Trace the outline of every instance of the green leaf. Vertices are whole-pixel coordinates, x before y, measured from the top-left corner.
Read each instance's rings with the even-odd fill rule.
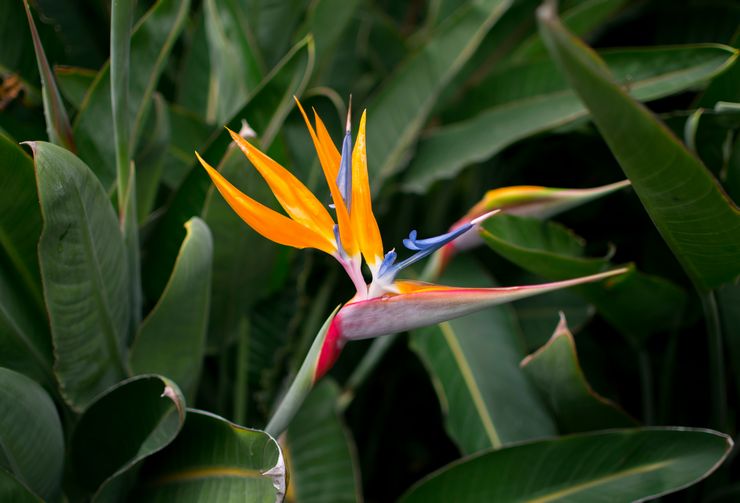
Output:
[[[475,88],[467,92],[462,102],[456,104],[454,111],[457,121],[432,131],[421,139],[416,153],[405,174],[404,189],[413,192],[424,192],[433,182],[453,177],[470,164],[486,160],[515,142],[587,116],[589,111],[567,84],[551,60],[531,63],[507,65],[493,73]],[[700,45],[654,48],[609,50],[600,53],[609,68],[635,99],[649,101],[685,90],[721,72],[735,57],[734,50],[725,46],[704,44]]]
[[[39,266],[36,257],[36,247],[41,231],[41,217],[35,183],[32,159],[23,151],[21,147],[4,134],[0,134],[0,177],[3,181],[3,189],[14,197],[0,197],[0,249],[8,263],[18,275],[23,289],[33,298],[34,306],[44,312]]]
[[[161,502],[176,501],[185,503],[202,501],[272,503],[281,499],[285,489],[285,468],[279,446],[270,436],[261,431],[244,428],[215,415],[202,411],[189,409],[183,430],[175,441],[166,449],[146,462],[142,470],[139,484],[132,500],[144,502]]]
[[[132,469],[148,457],[164,448],[173,441],[180,431],[185,420],[185,400],[176,384],[163,377],[150,375],[134,377],[120,383],[106,391],[87,408],[77,424],[71,441],[70,456],[72,467],[78,483],[88,491],[94,493],[93,500],[112,501],[116,494],[124,491],[132,474]]]
[[[139,137],[146,111],[169,54],[184,24],[189,7],[189,1],[159,0],[137,24],[131,38],[130,62],[129,113],[131,136],[134,144]],[[115,154],[114,150],[109,65],[106,65],[98,74],[87,94],[76,118],[73,127],[80,157],[93,168],[105,188],[111,187],[115,178]]]
[[[442,90],[476,49],[485,35],[511,4],[511,0],[478,0],[457,11],[437,28],[426,44],[399,67],[394,76],[389,79],[371,104],[367,127],[372,133],[368,138],[368,158],[373,160],[370,167],[371,186],[378,190],[383,180],[394,174],[405,161],[408,149],[412,146]]]
[[[636,193],[662,236],[696,285],[701,288],[713,288],[740,276],[740,211],[727,197],[717,182],[698,159],[694,156],[645,108],[633,100],[612,78],[601,59],[563,28],[551,4],[546,4],[537,11],[541,33],[551,54],[579,96],[589,109],[596,124],[625,173],[631,181]]]
[[[205,118],[207,123],[222,123],[231,118],[233,110],[242,108],[263,77],[258,59],[247,35],[240,26],[239,17],[244,15],[236,2],[229,2],[206,0],[204,4],[205,25],[210,57],[210,75],[206,113]]]
[[[31,302],[19,289],[17,280],[14,274],[8,271],[0,263],[0,366],[9,368],[22,373],[41,383],[50,390],[55,389],[57,385],[52,369],[52,353],[51,340],[45,314],[41,316]]]
[[[25,376],[8,369],[0,367],[0,471],[7,470],[21,483],[40,497],[46,500],[55,500],[60,494],[64,455],[64,439],[61,423],[54,403],[44,390],[37,383]],[[4,501],[17,501],[2,498],[4,482],[0,482],[0,497]]]
[[[104,189],[87,166],[70,152],[48,143],[38,142],[31,144],[34,151],[38,190],[44,225],[39,244],[39,258],[55,353],[55,371],[59,379],[62,393],[74,409],[81,410],[97,395],[125,376],[122,358],[127,336],[130,313],[128,287],[128,271],[123,242],[117,218]]]
[[[446,427],[449,434],[463,452],[468,454],[491,448],[498,448],[513,442],[550,436],[556,433],[555,425],[537,391],[522,372],[518,364],[525,355],[518,327],[510,306],[498,306],[462,318],[411,332],[411,347],[421,358],[431,375],[446,417]],[[440,279],[445,284],[458,284],[484,286],[480,279],[486,275],[460,256]]]
[[[213,247],[211,235],[207,225],[200,218],[195,217],[186,223],[187,234],[182,244],[169,281],[159,301],[141,325],[130,352],[130,366],[134,373],[156,373],[166,376],[174,381],[191,397],[197,385],[204,353],[211,287],[211,271]]]
[[[521,363],[522,369],[542,393],[553,412],[560,433],[575,433],[602,429],[637,426],[637,422],[623,411],[618,405],[596,393],[590,386],[585,377],[579,363],[576,351],[575,341],[568,327],[565,317],[561,314],[561,319],[550,340],[536,352],[528,356]]]
[[[297,0],[268,1],[256,0],[246,0],[244,10],[245,22],[249,23],[249,29],[254,35],[268,68],[275,66],[278,62],[289,49],[292,36],[304,10],[305,0]]]
[[[722,463],[734,444],[727,435],[707,430],[680,428],[642,428],[574,435],[519,445],[469,458],[446,467],[417,484],[401,499],[401,503],[454,501],[536,502],[564,501],[573,502],[614,501],[641,501],[684,488],[706,477]]]
[[[40,503],[44,501],[33,493],[11,474],[0,467],[0,501],[11,501],[15,503]]]
[[[54,71],[59,89],[64,98],[71,103],[74,108],[79,110],[89,89],[94,82],[96,77],[96,72],[85,68],[66,66],[55,66]]]
[[[3,187],[12,197],[0,197],[0,365],[22,372],[54,388],[55,380],[51,373],[52,359],[51,340],[47,324],[36,248],[41,231],[41,217],[35,183],[32,159],[16,144],[0,133],[0,177],[3,181]]]
[[[46,56],[27,1],[23,0],[32,38],[42,86],[42,97],[49,141],[73,151],[75,150],[74,141],[70,124],[63,102],[52,71]]]
[[[170,142],[167,148],[161,180],[164,185],[173,190],[177,188],[191,169],[193,165],[193,150],[194,146],[204,145],[213,131],[212,127],[208,125],[190,110],[176,105],[169,105],[168,110],[170,129]]]
[[[309,395],[287,430],[284,446],[289,465],[291,491],[295,496],[295,500],[301,503],[341,503],[361,501],[358,465],[351,436],[342,421],[337,410],[337,402],[340,390],[337,384],[331,379],[324,379]]]
[[[566,228],[556,223],[509,215],[499,215],[483,224],[481,235],[491,249],[525,270],[550,280],[560,280],[594,273],[614,267],[609,261],[609,257],[593,258],[585,256],[585,242]],[[572,290],[580,294],[593,305],[606,320],[634,342],[638,342],[651,334],[669,330],[677,325],[687,300],[685,291],[664,279],[636,271],[633,267],[631,272],[609,281],[576,287]]]
[[[312,72],[314,60],[313,40],[308,37],[294,47],[279,66],[272,70],[244,108],[236,112],[227,126],[238,132],[241,128],[241,119],[247,119],[253,129],[261,133],[259,146],[268,150],[287,114],[294,105],[293,96],[302,93]],[[177,244],[182,240],[183,224],[194,215],[201,214],[206,196],[211,186],[210,180],[204,170],[200,166],[190,171],[174,195],[164,215],[154,230],[150,256],[144,264],[144,288],[150,298],[158,297],[166,282],[177,252]],[[231,141],[227,132],[222,128],[218,128],[200,151],[205,159],[212,163],[224,155]],[[190,145],[189,152],[191,167],[196,162]]]

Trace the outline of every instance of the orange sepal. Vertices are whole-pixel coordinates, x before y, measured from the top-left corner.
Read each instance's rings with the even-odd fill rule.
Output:
[[[257,232],[267,238],[277,243],[298,248],[315,248],[330,254],[336,253],[336,246],[333,242],[317,232],[265,206],[241,192],[212,167],[196,152],[196,156],[209,175],[217,189],[235,212],[251,227]]]
[[[233,140],[263,177],[269,186],[278,201],[292,219],[329,240],[333,238],[334,221],[324,206],[307,187],[290,172],[251,144],[235,132],[228,130]]]

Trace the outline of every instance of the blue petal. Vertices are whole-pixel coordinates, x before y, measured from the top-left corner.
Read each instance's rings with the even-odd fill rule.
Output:
[[[343,141],[340,166],[336,182],[342,197],[349,213],[351,202],[352,172],[351,164],[352,150],[352,139],[351,134],[348,130]]]
[[[384,276],[387,273],[393,269],[394,264],[397,257],[395,250],[391,250],[387,252],[378,270],[378,277]]]

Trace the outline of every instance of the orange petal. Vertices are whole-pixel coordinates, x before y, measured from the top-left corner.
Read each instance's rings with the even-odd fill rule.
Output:
[[[320,163],[332,196],[336,211],[342,247],[349,256],[356,256],[359,252],[359,247],[352,230],[349,214],[336,182],[336,178],[338,171],[338,163],[333,163],[332,154],[327,151],[336,150],[333,144],[327,149],[319,139],[306,114],[300,103],[296,97],[296,102],[308,128],[318,155]]]
[[[230,130],[229,131],[234,141],[266,181],[278,201],[292,219],[306,227],[323,236],[328,240],[332,240],[334,235],[333,231],[334,221],[325,207],[305,185],[287,170],[268,156],[252,145],[238,134]]]
[[[331,138],[323,122],[314,109],[314,117],[316,125],[316,131],[317,137],[326,155],[328,162],[327,170],[330,174],[333,180],[337,179],[338,172],[341,159],[341,155]]]
[[[352,156],[352,206],[350,217],[354,232],[359,242],[360,249],[368,265],[372,268],[383,261],[383,245],[378,225],[372,210],[372,203],[368,177],[366,149],[366,112],[363,111]]]
[[[206,162],[196,151],[196,156],[208,173],[217,189],[235,212],[253,229],[265,237],[280,244],[300,248],[315,248],[330,254],[336,253],[336,247],[332,240],[327,240],[326,237],[303,225],[263,205],[242,193]]]

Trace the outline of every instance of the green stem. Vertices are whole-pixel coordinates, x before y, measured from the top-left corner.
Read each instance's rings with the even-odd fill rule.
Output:
[[[111,18],[110,65],[111,97],[116,162],[118,203],[122,229],[126,246],[129,269],[131,310],[130,333],[135,333],[141,320],[141,300],[139,243],[136,205],[135,174],[131,159],[129,113],[128,109],[130,46],[131,30],[135,0],[112,0]]]
[[[394,334],[374,339],[371,346],[365,354],[362,359],[348,379],[343,391],[339,397],[337,406],[340,413],[346,410],[353,400],[356,392],[364,382],[366,378],[370,375],[388,350],[396,340],[399,334]]]
[[[710,371],[710,395],[712,402],[712,426],[720,431],[728,431],[727,408],[727,394],[726,389],[724,355],[721,328],[718,309],[715,295],[713,291],[700,293],[707,330]]]
[[[329,327],[339,307],[339,305],[325,322],[317,335],[297,373],[294,379],[268,423],[264,430],[275,439],[284,432],[306,398],[314,386],[314,374],[317,362]]]

